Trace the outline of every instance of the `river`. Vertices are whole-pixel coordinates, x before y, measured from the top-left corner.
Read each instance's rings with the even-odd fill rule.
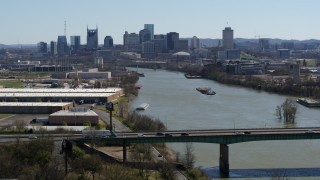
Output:
[[[144,73],[146,77],[141,77],[138,82],[142,87],[137,98],[133,102],[131,106],[133,109],[143,103],[150,104],[149,108],[140,113],[146,114],[159,119],[166,124],[169,130],[187,130],[226,128],[259,128],[272,127],[277,128],[286,126],[283,122],[274,116],[276,106],[281,105],[287,97],[282,95],[273,94],[240,87],[221,84],[214,81],[203,79],[186,79],[182,73],[162,70],[142,69],[138,69],[139,73]],[[278,173],[300,179],[319,179],[319,177],[303,177],[314,172],[314,176],[319,176],[315,172],[319,166],[320,140],[292,140],[290,141],[273,141],[251,142],[233,144],[229,145],[229,151],[230,179],[234,178],[255,179],[259,177],[263,179],[272,174]],[[213,177],[217,177],[217,171],[219,163],[219,144],[193,143],[196,165],[205,168],[209,175]],[[320,109],[313,109],[298,105],[298,110],[294,127],[320,127],[320,122],[319,115]],[[217,94],[213,96],[204,95],[195,90],[198,87],[211,87]],[[168,146],[181,154],[184,154],[185,143],[168,144]],[[286,168],[281,170],[272,168]],[[268,175],[258,175],[264,173]],[[250,177],[253,174],[257,174]]]

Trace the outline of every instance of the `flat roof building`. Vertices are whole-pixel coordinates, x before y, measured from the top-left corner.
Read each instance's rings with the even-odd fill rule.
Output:
[[[233,33],[233,29],[232,31],[231,27],[226,27],[223,31],[223,35],[222,44],[225,49],[233,49],[234,47]]]
[[[74,108],[70,110],[62,110],[49,115],[49,118],[48,123],[51,125],[60,125],[64,123],[65,122],[69,125],[83,125],[86,121],[90,121],[91,124],[94,125],[98,124],[99,118],[99,117],[94,111],[85,109],[84,108],[80,109],[78,108]]]
[[[96,103],[101,102],[103,103],[115,100],[116,99],[124,94],[122,88],[115,88],[93,89],[53,89],[49,89],[45,88],[39,89],[34,89],[28,88],[24,89],[6,88],[2,88],[0,91],[0,101],[11,102],[34,102],[39,101],[46,102],[50,101],[51,102],[71,102],[73,101],[78,102],[82,100],[86,103]]]
[[[73,108],[74,106],[72,102],[0,102],[0,113],[20,114],[50,114],[56,112],[60,110],[67,110]]]

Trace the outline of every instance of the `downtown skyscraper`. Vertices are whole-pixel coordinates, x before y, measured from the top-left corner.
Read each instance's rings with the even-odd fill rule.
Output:
[[[96,29],[88,29],[88,26],[87,29],[87,49],[97,49],[98,47],[98,29],[96,26]]]
[[[151,40],[154,39],[154,24],[144,24],[144,29],[148,29],[150,32]]]

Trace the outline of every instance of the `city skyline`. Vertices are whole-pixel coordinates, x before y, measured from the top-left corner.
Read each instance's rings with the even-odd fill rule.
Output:
[[[249,0],[226,2],[210,0],[195,1],[171,1],[167,0],[154,2],[150,2],[146,0],[142,0],[138,2],[126,0],[114,1],[97,1],[93,2],[80,0],[46,2],[39,0],[25,1],[11,0],[3,2],[0,11],[1,16],[5,17],[2,21],[2,27],[0,39],[0,44],[35,44],[41,41],[47,42],[56,41],[57,37],[64,34],[64,21],[66,21],[67,27],[66,33],[68,41],[70,36],[81,36],[82,44],[87,43],[82,40],[86,39],[87,28],[92,29],[98,26],[99,30],[98,42],[103,45],[104,36],[111,35],[115,44],[122,44],[123,40],[123,35],[125,31],[138,33],[144,28],[144,24],[154,24],[154,34],[165,34],[169,32],[178,32],[181,38],[197,36],[199,38],[203,38],[222,39],[222,30],[226,27],[231,27],[234,31],[234,38],[249,38],[251,39],[259,37],[303,40],[308,39],[320,39],[320,27],[315,23],[318,19],[317,8],[320,4],[320,1],[314,0],[310,0],[306,3],[302,1],[294,0],[272,1],[259,1]]]

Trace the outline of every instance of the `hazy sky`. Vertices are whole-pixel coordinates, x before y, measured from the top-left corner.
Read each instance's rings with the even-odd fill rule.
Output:
[[[138,33],[142,29],[144,24],[151,23],[155,25],[155,34],[165,33],[174,31],[180,33],[180,37],[188,37],[197,36],[200,38],[221,38],[224,27],[231,26],[234,31],[234,37],[253,38],[258,35],[268,38],[297,39],[320,39],[320,0],[1,0],[0,11],[1,20],[0,33],[0,43],[5,44],[34,44],[41,41],[49,42],[52,40],[57,41],[57,35],[64,35],[64,21],[67,21],[67,38],[72,35],[80,35],[82,44],[86,44],[86,31],[87,25],[91,28],[98,26],[99,32],[99,44],[103,44],[103,40],[106,35],[111,35],[115,43],[119,44],[123,42],[122,37],[125,31]]]

